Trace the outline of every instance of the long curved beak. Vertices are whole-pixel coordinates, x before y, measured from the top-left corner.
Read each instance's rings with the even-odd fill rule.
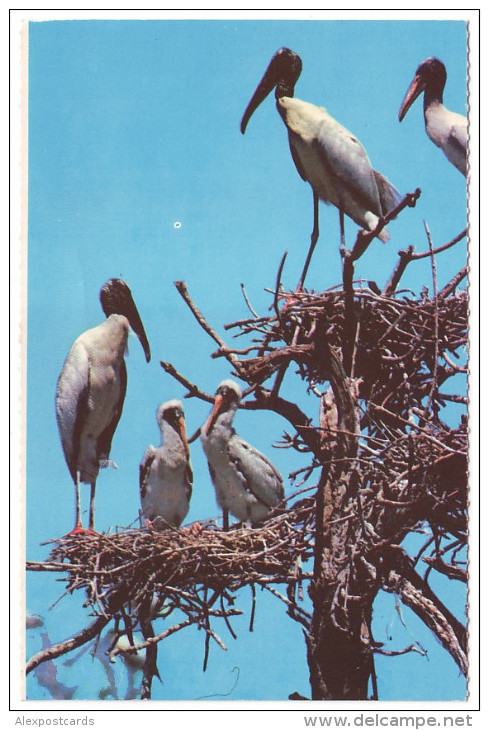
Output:
[[[188,442],[186,434],[185,423],[184,418],[179,418],[177,423],[178,427],[178,432],[185,449],[186,455],[188,460],[190,459],[190,455]]]
[[[401,122],[409,109],[418,97],[424,90],[426,85],[424,80],[418,75],[416,75],[406,93],[401,105],[398,117],[400,123]]]
[[[242,134],[244,134],[248,123],[253,113],[275,87],[277,84],[279,79],[277,74],[276,63],[274,63],[275,57],[273,58],[257,87],[245,111],[241,121],[240,129]]]
[[[130,325],[133,330],[138,337],[144,350],[146,361],[149,362],[151,358],[150,347],[139,313],[135,304],[131,296],[131,298],[126,315]]]
[[[206,436],[208,436],[214,425],[222,409],[223,399],[223,395],[217,395],[214,404],[213,409],[205,426],[205,432]]]

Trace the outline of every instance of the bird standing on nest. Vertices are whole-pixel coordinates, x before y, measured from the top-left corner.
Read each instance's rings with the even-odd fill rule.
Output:
[[[288,130],[290,151],[297,170],[302,179],[309,182],[313,190],[314,210],[314,224],[308,263],[319,235],[318,212],[318,198],[339,208],[342,245],[344,245],[343,215],[345,214],[365,230],[370,231],[376,227],[380,218],[392,210],[400,201],[399,193],[383,175],[373,169],[365,150],[355,136],[329,115],[325,109],[293,97],[294,89],[302,70],[302,61],[299,55],[287,48],[281,48],[272,58],[244,113],[241,123],[241,132],[244,134],[252,114],[274,88],[277,109]],[[378,238],[384,242],[389,241],[389,234],[385,228],[378,233]],[[301,289],[305,276],[304,271],[299,286]]]
[[[140,494],[142,514],[146,519],[148,526],[161,527],[173,526],[180,527],[189,510],[193,479],[182,403],[177,400],[170,400],[160,405],[155,415],[161,434],[161,445],[155,448],[151,445],[147,448],[140,465]]]
[[[223,512],[223,526],[226,531],[229,527],[229,512],[241,521],[256,524],[266,519],[271,510],[284,498],[283,480],[279,472],[266,457],[237,435],[232,425],[233,419],[241,399],[241,390],[234,381],[224,380],[217,389],[213,408],[207,421],[201,429],[201,442],[208,461],[209,470],[216,494],[217,501]]]
[[[115,464],[109,460],[112,439],[122,413],[127,383],[127,375],[124,357],[126,352],[129,329],[133,329],[141,342],[147,362],[151,361],[150,349],[144,328],[130,290],[126,283],[119,279],[111,279],[101,288],[100,295],[101,306],[107,318],[104,322],[80,335],[72,346],[63,366],[58,380],[56,394],[56,410],[57,422],[65,458],[75,486],[75,526],[71,534],[86,533],[81,524],[80,483],[89,483],[91,487],[88,532],[94,532],[94,506],[96,482],[100,468]]]

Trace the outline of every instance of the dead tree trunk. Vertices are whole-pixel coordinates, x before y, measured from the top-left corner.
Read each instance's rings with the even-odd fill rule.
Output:
[[[356,461],[360,428],[357,404],[358,389],[356,382],[347,377],[339,357],[328,343],[326,332],[320,328],[315,344],[315,357],[329,375],[332,394],[330,414],[327,427],[334,437],[324,439],[322,454],[323,466],[316,499],[316,530],[314,576],[309,592],[314,606],[310,630],[306,637],[312,696],[312,700],[366,699],[373,666],[370,637],[372,606],[378,587],[357,561],[358,546],[362,541],[362,524],[352,517],[357,514],[359,477]]]

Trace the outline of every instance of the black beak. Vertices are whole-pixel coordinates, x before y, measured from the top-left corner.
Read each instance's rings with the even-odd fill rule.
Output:
[[[133,330],[138,337],[143,348],[145,355],[146,361],[149,362],[151,358],[150,347],[139,313],[133,300],[132,303],[132,307],[129,307],[129,310],[126,316]]]
[[[241,133],[244,134],[248,123],[253,113],[275,87],[279,80],[277,64],[277,53],[272,59],[263,77],[259,83],[244,113],[240,127]]]

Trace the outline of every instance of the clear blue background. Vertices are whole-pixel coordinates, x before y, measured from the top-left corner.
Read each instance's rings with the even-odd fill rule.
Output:
[[[274,51],[286,44],[303,58],[303,73],[296,86],[296,97],[323,106],[361,141],[374,165],[403,193],[422,188],[421,201],[389,226],[393,241],[385,246],[376,240],[356,267],[356,276],[385,283],[397,260],[397,251],[413,243],[418,251],[428,249],[422,219],[428,222],[435,247],[449,241],[466,226],[465,179],[429,140],[424,129],[421,99],[398,124],[398,108],[418,64],[428,56],[439,56],[447,65],[446,107],[466,113],[466,28],[464,22],[356,21],[79,21],[29,23],[29,173],[27,463],[27,558],[45,560],[50,548],[39,544],[68,532],[73,525],[74,493],[57,434],[53,401],[57,378],[71,344],[80,333],[103,320],[97,294],[109,277],[122,277],[131,287],[152,347],[152,362],[147,365],[137,338],[130,337],[127,397],[111,453],[120,470],[103,470],[97,484],[96,527],[103,531],[134,522],[139,508],[138,465],[148,443],[157,444],[159,435],[154,416],[158,403],[186,392],[159,367],[159,359],[167,360],[210,394],[230,371],[225,361],[209,359],[216,346],[200,329],[171,282],[182,279],[209,322],[231,342],[222,325],[249,315],[239,287],[242,282],[256,311],[266,315],[281,255],[289,250],[282,283],[294,289],[306,255],[312,223],[312,193],[296,172],[289,152],[286,132],[271,96],[254,115],[243,138],[239,131],[240,118]],[[154,699],[190,699],[229,692],[239,678],[228,699],[286,699],[290,692],[310,693],[302,628],[285,616],[285,606],[268,594],[259,592],[255,632],[248,633],[250,594],[244,590],[237,603],[247,614],[233,623],[240,637],[235,642],[223,626],[216,627],[230,649],[224,653],[214,644],[206,674],[201,672],[204,634],[190,628],[159,645],[163,684],[154,683]],[[400,622],[392,596],[380,596],[375,605],[374,633],[390,649],[400,649],[418,640],[428,651],[428,659],[416,654],[376,660],[380,699],[464,699],[465,683],[453,661],[412,613],[402,608],[406,628]],[[48,611],[64,587],[48,574],[27,574],[27,607],[45,618],[44,629],[28,632],[27,655],[39,650],[41,631],[54,643],[81,629],[89,620],[82,597],[68,596]],[[241,434],[272,458],[284,475],[303,466],[298,454],[272,448],[288,425],[272,414],[240,412],[234,423]],[[337,209],[320,204],[320,237],[306,286],[321,290],[341,281]],[[74,699],[96,699],[107,684],[106,664],[85,654],[70,669],[64,656],[57,663],[57,681],[76,688]],[[219,514],[199,442],[191,446],[195,481],[189,521]],[[465,241],[437,259],[440,288],[460,269],[466,259]],[[283,390],[317,422],[318,401],[290,376]],[[428,259],[409,266],[402,283],[418,294],[424,284],[432,285]],[[432,577],[453,611],[464,620],[464,596],[460,585]],[[202,424],[210,408],[194,398],[184,402],[189,434]],[[36,676],[28,677],[29,699],[51,698]],[[128,673],[120,660],[114,665],[120,697],[124,697]],[[358,227],[347,222],[347,245],[352,246]]]

